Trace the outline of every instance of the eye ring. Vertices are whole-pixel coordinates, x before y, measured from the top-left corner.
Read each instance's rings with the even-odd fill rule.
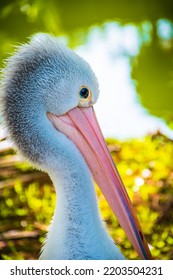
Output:
[[[92,93],[91,95],[91,90],[86,86],[82,86],[79,91],[79,95],[80,101],[79,101],[81,106],[86,107],[90,105],[91,101]]]

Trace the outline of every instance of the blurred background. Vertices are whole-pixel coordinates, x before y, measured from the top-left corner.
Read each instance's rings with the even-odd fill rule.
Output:
[[[111,153],[125,184],[138,216],[153,255],[154,259],[173,259],[173,114],[173,0],[156,0],[150,1],[124,0],[120,1],[114,0],[91,0],[85,1],[71,0],[0,0],[0,67],[3,68],[3,60],[13,52],[16,45],[27,42],[28,38],[34,33],[41,32],[47,32],[55,35],[89,62],[97,76],[100,86],[100,98],[95,107],[99,122],[107,141]],[[40,247],[42,243],[53,213],[55,202],[55,194],[51,181],[47,175],[32,169],[33,168],[14,153],[11,142],[7,141],[1,117],[0,119],[0,259],[31,259],[38,258]],[[96,187],[103,219],[107,222],[108,230],[127,258],[134,259],[138,258],[117,221],[113,216],[102,195]]]

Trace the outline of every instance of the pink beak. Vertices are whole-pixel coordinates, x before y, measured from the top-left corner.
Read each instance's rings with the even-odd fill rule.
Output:
[[[76,145],[85,159],[95,180],[108,202],[118,220],[138,254],[143,259],[152,259],[147,243],[141,229],[129,198],[121,179],[112,159],[99,126],[92,106],[86,108],[80,107],[76,107],[65,114],[61,116],[56,116],[48,112],[48,116],[55,128],[69,137]]]

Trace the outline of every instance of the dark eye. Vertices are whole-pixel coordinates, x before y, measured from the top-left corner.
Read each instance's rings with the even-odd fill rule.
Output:
[[[84,107],[86,107],[91,106],[92,102],[92,94],[90,89],[85,86],[82,86],[79,91],[79,106]]]
[[[85,87],[81,88],[81,89],[79,93],[80,97],[84,99],[87,99],[90,93],[88,88]]]

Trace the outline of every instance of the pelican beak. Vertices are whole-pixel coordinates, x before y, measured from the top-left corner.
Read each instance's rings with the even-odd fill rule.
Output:
[[[68,136],[76,145],[84,157],[95,180],[108,202],[119,222],[121,226],[124,230],[133,246],[142,259],[152,259],[148,246],[136,216],[132,205],[122,181],[109,152],[95,115],[93,107],[89,107],[85,108],[81,107],[76,107],[65,114],[61,116],[56,116],[50,113],[47,114],[56,129]]]

